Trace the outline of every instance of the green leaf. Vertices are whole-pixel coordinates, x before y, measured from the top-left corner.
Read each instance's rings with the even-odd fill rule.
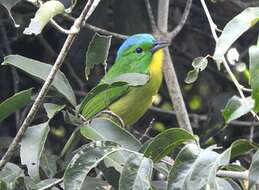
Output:
[[[48,118],[51,119],[59,112],[64,109],[65,105],[59,105],[50,103],[47,103],[43,104],[43,105],[47,113]]]
[[[129,84],[131,86],[142,86],[148,82],[149,78],[149,76],[145,74],[137,73],[126,73],[122,74],[112,78],[113,79],[105,79],[105,77],[104,76],[103,82],[105,83],[112,84],[116,82],[125,82]]]
[[[208,148],[204,150],[200,149],[197,145],[193,144],[187,144],[181,151],[178,155],[172,168],[169,174],[167,190],[199,190],[204,188],[208,184],[209,180],[209,175],[214,162],[215,162],[218,157],[217,153]]]
[[[250,59],[249,64],[250,80],[250,84],[252,89],[252,97],[255,101],[254,111],[259,112],[259,80],[258,76],[259,68],[259,46],[251,46],[249,49],[249,55]]]
[[[49,129],[48,122],[46,122],[28,128],[21,142],[21,147],[20,151],[21,163],[26,165],[28,170],[29,175],[35,179],[35,180],[39,180],[40,179],[39,172],[40,159],[48,133],[49,133]]]
[[[24,71],[33,76],[45,81],[51,70],[52,66],[52,65],[47,64],[33,59],[30,59],[26,57],[18,55],[9,55],[4,58],[4,63],[3,61],[2,65],[7,65],[9,64],[18,68]],[[57,90],[60,93],[73,105],[75,106],[76,104],[76,99],[73,90],[64,74],[60,71],[58,71],[52,83],[52,84]]]
[[[128,159],[124,167],[120,177],[119,184],[119,190],[144,190],[151,189],[151,180],[153,168],[153,162],[149,158],[145,158],[143,154],[132,154]]]
[[[96,65],[99,64],[106,64],[106,62],[108,55],[111,42],[111,36],[106,36],[95,33],[89,45],[86,53],[85,72],[86,79],[88,79],[88,77],[92,68]]]
[[[198,57],[194,59],[192,63],[192,65],[195,70],[202,71],[207,67],[208,61],[206,57]]]
[[[88,190],[107,190],[107,188],[109,185],[109,184],[101,179],[94,177],[89,177],[87,176],[83,185],[83,188],[81,189]]]
[[[199,71],[195,69],[194,69],[190,71],[189,71],[185,80],[185,83],[190,84],[195,82],[198,78]]]
[[[0,121],[4,120],[6,118],[17,110],[23,107],[28,104],[31,100],[32,90],[32,88],[27,90],[21,91],[15,94],[4,101],[0,104]]]
[[[18,166],[12,163],[10,163],[8,162],[5,166],[0,172],[0,181],[2,181],[7,185],[8,189],[12,189],[10,188],[14,186],[12,185],[16,183],[15,182],[19,179],[17,178],[24,177],[24,173],[22,169]]]
[[[251,164],[249,168],[249,178],[248,176],[249,182],[249,187],[248,189],[250,190],[255,184],[258,181],[259,177],[259,150],[257,150],[253,157]]]
[[[57,162],[59,158],[59,157],[55,155],[50,153],[51,152],[43,151],[40,160],[40,168],[42,169],[46,176],[48,176],[50,178],[54,177],[57,172]]]
[[[246,114],[252,110],[254,106],[254,101],[251,97],[247,97],[246,100],[246,102],[244,102],[244,100],[236,96],[233,96],[228,102],[225,107],[223,113],[224,118],[226,123],[228,123]]]
[[[54,183],[60,179],[54,178],[50,178],[48,179],[43,180],[36,184],[38,190],[39,189],[43,188],[49,185]],[[57,188],[54,187],[54,189],[53,188],[52,186],[51,190],[56,190]]]
[[[218,178],[217,176],[216,181],[216,183],[215,190],[242,190],[241,188],[235,181],[228,179]]]
[[[259,7],[251,7],[246,9],[236,16],[229,22],[227,24],[224,28],[222,32],[216,45],[215,51],[213,56],[215,60],[220,61],[223,59],[224,55],[226,52],[235,41],[245,32],[250,28],[252,27],[258,22],[259,18]]]
[[[65,171],[64,176],[64,185],[65,189],[74,190],[79,190],[84,189],[84,183],[86,183],[86,178],[88,173],[95,167],[106,157],[115,152],[119,150],[123,150],[116,144],[111,142],[100,141],[96,141],[88,144],[87,145],[82,147],[79,151],[73,158],[70,162]]]
[[[0,0],[0,4],[4,6],[7,10],[9,14],[9,15],[11,18],[15,26],[15,27],[19,27],[18,23],[17,25],[11,13],[11,9],[18,3],[22,0]]]
[[[121,145],[121,146],[131,150],[136,151],[140,148],[141,144],[133,135],[110,120],[102,118],[97,118],[92,120],[90,124],[84,127],[81,127],[80,130],[81,134],[86,138],[95,141],[101,141],[99,140],[106,141],[112,141]]]
[[[35,14],[34,18],[32,18],[30,23],[28,27],[26,28],[25,29],[23,33],[28,35],[32,35],[33,34],[37,35],[41,33],[43,29],[50,20],[55,16],[63,12],[64,12],[65,8],[63,4],[59,1],[55,0],[51,0],[42,4]]]
[[[181,144],[182,144],[187,141],[191,141],[191,140],[195,141],[195,137],[191,134],[185,130],[181,129],[173,128],[172,129],[168,129],[156,136],[148,145],[145,151],[144,150],[144,155],[147,157],[151,157],[151,159],[155,162],[159,161],[162,158],[168,154],[176,147]]]

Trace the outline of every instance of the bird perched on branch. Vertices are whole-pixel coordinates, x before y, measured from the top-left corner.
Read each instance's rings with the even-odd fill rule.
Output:
[[[162,80],[162,68],[164,57],[163,47],[169,46],[167,42],[156,40],[151,34],[136,34],[129,37],[121,46],[118,51],[115,63],[108,71],[97,87],[88,93],[81,106],[82,114],[87,120],[103,110],[107,109],[119,116],[123,120],[124,124],[129,125],[135,123],[139,118],[143,116],[152,103],[152,100],[158,91]]]

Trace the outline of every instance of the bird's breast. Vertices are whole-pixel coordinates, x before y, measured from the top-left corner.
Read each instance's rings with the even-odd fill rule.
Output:
[[[151,62],[149,66],[149,73],[150,79],[146,85],[139,87],[133,87],[131,88],[129,93],[121,98],[110,106],[110,109],[121,117],[125,123],[126,124],[132,124],[136,122],[140,117],[142,117],[149,107],[151,106],[153,97],[158,91],[162,81],[162,68],[164,56],[164,54],[163,49],[159,50],[153,54]]]

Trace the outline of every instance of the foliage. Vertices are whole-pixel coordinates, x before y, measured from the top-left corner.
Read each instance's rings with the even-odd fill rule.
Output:
[[[220,100],[222,106],[211,104],[214,115],[205,117],[211,130],[204,129],[195,120],[199,115],[189,115],[194,118],[191,126],[200,128],[195,129],[195,135],[170,123],[155,122],[154,126],[160,126],[161,131],[155,132],[152,121],[146,131],[137,127],[129,130],[117,115],[108,110],[103,111],[107,106],[107,102],[99,103],[101,99],[121,96],[130,89],[145,85],[150,79],[148,75],[139,73],[126,73],[109,80],[102,76],[101,83],[94,77],[94,81],[97,86],[89,90],[84,98],[78,96],[70,76],[76,74],[70,68],[69,72],[58,71],[52,83],[53,89],[48,93],[38,117],[29,128],[25,131],[15,155],[15,159],[10,160],[0,172],[0,189],[58,189],[62,188],[72,190],[95,189],[144,190],[151,189],[182,190],[232,190],[253,189],[259,178],[259,143],[252,141],[254,133],[250,131],[250,139],[236,138],[231,138],[228,144],[218,140],[222,134],[227,138],[227,129],[223,127],[236,121],[242,117],[248,119],[250,123],[248,127],[254,130],[254,122],[250,122],[249,113],[256,114],[259,110],[259,88],[258,65],[259,47],[251,43],[248,51],[249,57],[249,69],[244,72],[249,79],[249,90],[239,84],[238,88],[242,91],[247,91],[246,96],[229,94],[224,100]],[[194,82],[210,68],[209,61],[214,60],[220,66],[228,50],[238,39],[241,35],[254,26],[259,19],[258,7],[246,9],[228,22],[222,31],[215,48],[214,55],[196,57],[192,62],[192,70],[187,73],[187,77],[185,81],[190,86],[183,86],[188,93]],[[101,35],[95,32],[84,55],[82,72],[86,81],[74,77],[83,88],[86,83],[93,82],[91,77],[98,72],[98,68],[103,67],[106,73],[109,52],[113,47],[111,43],[111,36]],[[28,28],[24,29],[24,34],[41,34],[38,38],[42,37],[48,29],[48,24],[54,16],[62,13],[66,15],[65,10],[76,11],[82,2],[73,0],[69,5],[60,1],[51,0],[44,3],[38,9]],[[5,57],[1,68],[11,68],[25,78],[27,74],[45,83],[53,66],[46,62],[11,53]],[[34,98],[31,87],[27,90],[21,90],[0,103],[0,122],[4,122],[10,118],[17,111],[27,112],[26,107]],[[159,109],[154,108],[149,111],[158,109],[161,117],[172,116],[171,108],[164,97],[157,96]],[[0,142],[0,156],[4,153],[12,141],[11,137],[1,133]],[[8,1],[2,0],[0,2],[9,12],[19,1]],[[218,172],[225,173],[246,174],[245,181],[242,176],[237,179],[231,176],[222,176]],[[119,95],[113,92],[113,88],[121,88]],[[206,135],[210,138],[206,141],[202,140]],[[220,72],[220,76],[224,74],[224,70],[218,71],[213,72]],[[18,124],[22,118],[16,117]],[[198,97],[190,94],[191,98]],[[230,80],[235,81],[232,75]],[[94,101],[91,97],[97,97]],[[224,82],[229,79],[224,78]],[[252,159],[242,159],[244,157]],[[249,160],[246,164],[242,163]],[[76,58],[73,62],[77,62]]]

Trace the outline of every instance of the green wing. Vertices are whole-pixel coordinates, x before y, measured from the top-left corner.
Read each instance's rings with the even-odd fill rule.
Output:
[[[127,93],[129,89],[129,85],[127,83],[123,82],[115,82],[117,83],[109,84],[101,84],[96,87],[97,88],[92,89],[84,99],[80,107],[79,111],[80,113],[82,110],[82,115],[87,119],[91,118],[92,117],[106,108],[112,103],[122,96],[126,94]]]

